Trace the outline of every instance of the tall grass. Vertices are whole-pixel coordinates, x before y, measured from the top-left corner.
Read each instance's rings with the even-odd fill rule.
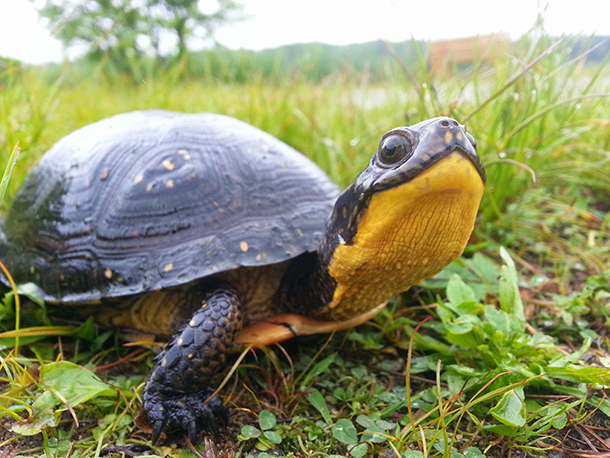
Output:
[[[488,186],[481,212],[481,224],[485,232],[497,236],[527,229],[529,222],[523,220],[520,210],[528,199],[545,200],[545,195],[533,189],[548,189],[547,196],[567,202],[585,188],[594,193],[607,193],[609,188],[607,105],[610,81],[604,77],[608,59],[592,66],[586,63],[587,48],[575,58],[570,41],[557,41],[544,36],[535,38],[527,37],[515,45],[513,54],[495,62],[444,75],[428,75],[423,57],[404,74],[405,65],[397,62],[386,83],[371,83],[361,74],[348,73],[338,74],[315,85],[297,76],[268,79],[254,75],[247,84],[226,83],[212,78],[190,78],[185,62],[135,85],[130,77],[120,76],[109,77],[100,72],[83,79],[72,64],[66,64],[57,77],[50,80],[41,76],[37,69],[10,67],[0,75],[4,87],[0,95],[0,151],[7,155],[18,139],[24,152],[8,192],[13,195],[24,171],[58,139],[79,127],[117,113],[138,109],[165,109],[191,112],[210,111],[228,114],[260,127],[299,149],[316,161],[341,185],[346,185],[369,160],[382,133],[397,125],[408,125],[430,116],[450,115],[465,123],[478,140],[480,154],[488,164]],[[533,182],[530,170],[535,172],[537,183]]]

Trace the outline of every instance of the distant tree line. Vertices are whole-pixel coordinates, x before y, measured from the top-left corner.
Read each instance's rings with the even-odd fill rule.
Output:
[[[390,43],[379,40],[370,42],[341,46],[316,43],[296,44],[258,51],[244,50],[232,50],[218,46],[212,49],[188,53],[168,71],[176,71],[179,77],[200,78],[217,81],[235,83],[250,82],[257,79],[279,83],[296,78],[317,83],[335,75],[352,76],[374,82],[402,80],[410,73],[417,75],[426,63],[421,63],[420,56],[426,56],[428,43],[424,41],[410,41],[395,43]],[[610,37],[575,37],[568,40],[557,52],[556,58],[566,60],[574,58],[594,48],[587,56],[587,63],[601,63],[610,58]],[[144,56],[133,71],[137,74],[153,75],[160,70],[155,60]],[[519,55],[518,47],[528,45],[518,41],[513,44],[515,55]],[[84,68],[83,74],[90,63],[85,57],[79,64]],[[557,38],[548,37],[549,44]]]
[[[374,81],[382,81],[406,75],[426,65],[421,56],[426,56],[427,43],[422,41],[388,43],[381,40],[344,46],[337,46],[317,43],[297,44],[259,51],[231,50],[215,45],[205,51],[192,51],[193,44],[206,39],[212,45],[215,31],[222,26],[242,18],[242,6],[234,0],[42,0],[39,4],[39,13],[53,33],[68,48],[85,50],[75,65],[84,75],[101,68],[105,73],[128,75],[136,83],[159,72],[173,72],[180,77],[206,78],[223,81],[241,83],[258,78],[280,82],[285,79],[296,78],[319,82],[333,75],[354,75]],[[610,39],[602,37],[573,37],[564,45],[562,58],[573,58],[594,47],[587,58],[591,62],[602,62],[610,56]]]

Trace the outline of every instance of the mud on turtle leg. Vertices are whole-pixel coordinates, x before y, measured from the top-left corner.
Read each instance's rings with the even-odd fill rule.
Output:
[[[145,385],[143,395],[144,409],[153,428],[152,443],[155,444],[163,430],[180,429],[187,431],[192,442],[196,441],[197,434],[201,428],[208,428],[218,437],[218,417],[226,422],[227,415],[221,400],[216,396],[208,400],[215,390],[209,383],[211,377],[224,367],[227,351],[237,336],[242,327],[240,301],[236,294],[225,284],[217,284],[212,288],[203,288],[191,295],[195,297],[197,308],[189,322],[184,325],[156,358],[151,374]]]

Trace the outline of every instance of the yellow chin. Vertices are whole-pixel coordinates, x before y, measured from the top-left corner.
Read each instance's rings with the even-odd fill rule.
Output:
[[[342,244],[336,249],[329,267],[330,274],[338,283],[326,317],[332,319],[343,319],[371,308],[437,273],[461,255],[473,229],[475,219],[483,192],[484,185],[474,165],[459,153],[454,152],[405,184],[376,194],[371,198],[368,208],[359,223],[357,233],[351,245]]]

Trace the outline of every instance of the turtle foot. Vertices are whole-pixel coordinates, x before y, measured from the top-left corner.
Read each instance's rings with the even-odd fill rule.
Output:
[[[224,424],[228,423],[227,412],[218,396],[209,397],[214,393],[214,389],[208,387],[196,393],[170,393],[152,390],[146,390],[144,396],[144,410],[153,429],[151,441],[153,445],[157,442],[162,431],[179,430],[186,431],[191,442],[197,444],[197,435],[203,428],[211,431],[218,440],[219,434],[219,420]]]

